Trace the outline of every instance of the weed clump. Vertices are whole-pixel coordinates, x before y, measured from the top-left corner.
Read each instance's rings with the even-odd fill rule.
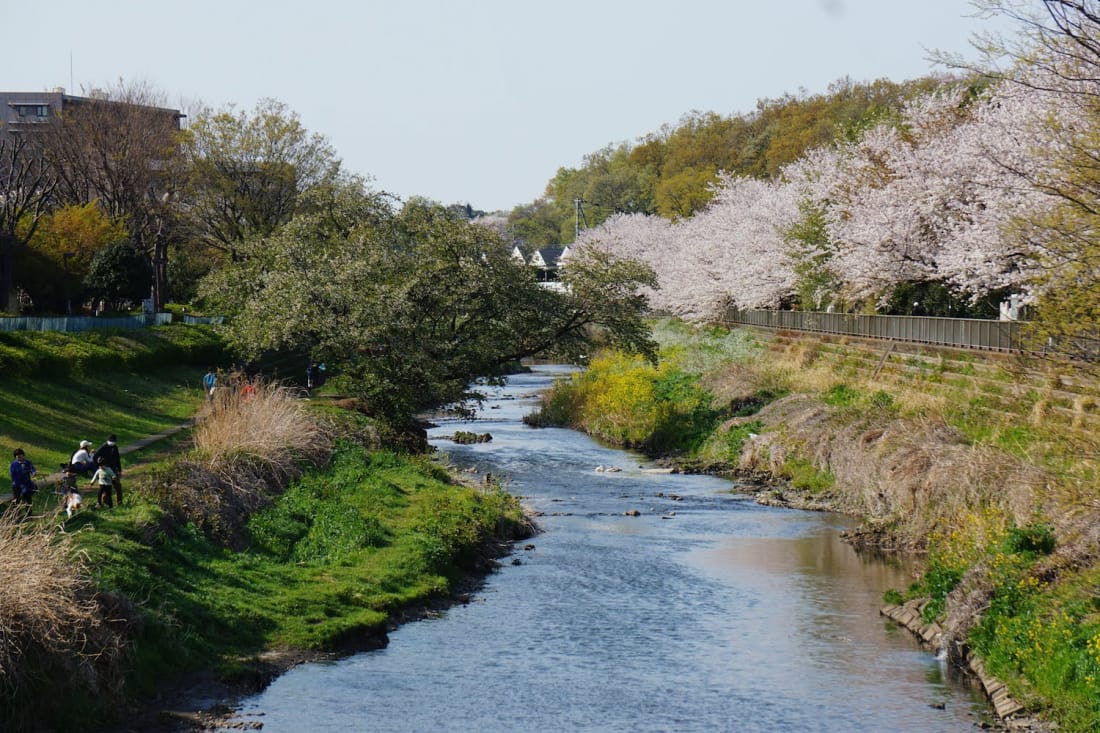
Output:
[[[245,526],[250,516],[265,507],[308,467],[323,465],[331,455],[333,442],[329,431],[306,412],[305,405],[283,385],[254,379],[249,390],[223,390],[215,395],[206,417],[194,429],[194,448],[170,463],[155,480],[155,492],[160,503],[182,523],[192,522],[208,536],[230,547],[242,547],[246,540]]]
[[[106,613],[112,599],[97,594],[80,557],[72,551],[70,538],[53,527],[21,520],[20,511],[10,510],[0,515],[0,583],[4,590],[0,595],[0,700],[21,701],[19,705],[0,705],[0,728],[7,730],[33,729],[42,718],[42,711],[57,704],[56,690],[67,689],[74,693],[113,698],[120,688],[122,677],[120,665],[125,649],[126,620],[117,613]]]

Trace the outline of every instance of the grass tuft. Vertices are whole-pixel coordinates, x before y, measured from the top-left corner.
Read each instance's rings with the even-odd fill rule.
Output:
[[[45,709],[59,702],[38,694],[44,685],[79,679],[82,683],[65,702],[72,705],[83,695],[112,696],[121,678],[119,665],[124,651],[123,638],[108,625],[102,606],[108,599],[97,594],[80,555],[73,552],[71,538],[52,524],[25,520],[22,508],[10,508],[0,516],[0,589],[0,700],[23,700],[25,705],[0,705],[0,728],[7,730],[34,730]]]
[[[257,378],[249,383],[251,390],[222,389],[217,392],[206,415],[193,430],[194,449],[171,462],[155,480],[157,499],[182,523],[193,522],[209,536],[229,546],[240,547],[246,540],[245,525],[252,514],[265,507],[308,467],[323,465],[331,455],[332,439],[328,431],[307,411],[307,405],[284,386]]]

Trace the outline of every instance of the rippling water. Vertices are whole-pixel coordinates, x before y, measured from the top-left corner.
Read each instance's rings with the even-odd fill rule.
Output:
[[[642,456],[604,447],[571,430],[526,428],[519,420],[562,367],[545,367],[509,379],[472,423],[443,422],[431,434],[438,438],[459,429],[492,433],[493,441],[465,447],[438,440],[457,464],[506,478],[528,506],[542,514],[534,549],[515,552],[521,564],[503,566],[468,605],[455,607],[439,618],[408,624],[391,634],[389,647],[338,661],[297,667],[242,705],[241,718],[262,723],[266,731],[964,731],[987,713],[985,704],[906,633],[883,621],[877,614],[885,588],[906,586],[911,579],[900,566],[860,556],[837,538],[846,521],[834,515],[762,507],[730,492],[731,483],[712,477],[648,473]],[[595,472],[600,465],[622,471]]]

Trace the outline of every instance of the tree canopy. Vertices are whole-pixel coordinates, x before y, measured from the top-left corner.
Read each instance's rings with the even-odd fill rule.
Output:
[[[578,226],[576,202],[581,202],[582,228],[597,226],[611,217],[624,214],[656,214],[668,219],[685,219],[701,211],[713,200],[720,173],[764,179],[775,178],[784,167],[815,147],[854,138],[884,118],[897,114],[907,99],[940,86],[942,79],[930,77],[902,83],[880,80],[862,84],[844,78],[831,85],[826,93],[790,95],[758,101],[756,109],[743,114],[723,115],[713,112],[689,111],[675,125],[667,124],[632,143],[611,144],[586,156],[580,168],[560,168],[547,185],[545,195],[537,201],[515,207],[508,217],[516,241],[533,246],[573,242]]]
[[[235,256],[240,243],[252,236],[266,236],[291,219],[297,210],[300,195],[338,174],[340,162],[327,139],[323,135],[308,132],[297,115],[276,99],[262,99],[251,112],[239,111],[231,106],[221,110],[199,109],[184,135],[182,148],[186,166],[186,201],[194,231],[204,242]]]
[[[650,268],[604,254],[588,254],[596,268],[570,268],[571,292],[555,292],[537,285],[533,269],[511,258],[509,246],[498,233],[440,206],[412,204],[395,213],[379,210],[377,197],[354,181],[345,186],[328,210],[301,214],[267,238],[245,240],[242,257],[222,267],[204,282],[200,291],[217,308],[234,316],[229,329],[232,343],[247,357],[273,350],[299,353],[333,367],[345,390],[357,396],[379,417],[399,423],[426,406],[449,405],[459,407],[475,396],[470,386],[474,378],[495,374],[508,363],[555,348],[569,355],[583,354],[592,338],[601,335],[629,349],[654,354],[643,319],[646,301],[638,292],[643,285],[655,285]]]

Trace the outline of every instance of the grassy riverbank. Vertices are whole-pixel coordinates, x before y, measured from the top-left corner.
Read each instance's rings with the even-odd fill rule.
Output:
[[[842,511],[865,520],[852,541],[920,553],[927,558],[927,573],[891,598],[929,597],[925,615],[945,627],[946,651],[958,660],[972,647],[1030,713],[1057,722],[1063,731],[1100,730],[1100,566],[1100,489],[1097,485],[1096,457],[1100,452],[1094,433],[1081,427],[1093,402],[1086,393],[1073,401],[1080,414],[1059,422],[1052,414],[1059,392],[1048,385],[1093,381],[1079,373],[1040,374],[1036,390],[1018,388],[1037,371],[1072,367],[941,353],[907,356],[908,369],[884,369],[889,352],[856,369],[856,347],[805,340],[788,342],[748,330],[692,329],[666,320],[655,329],[664,359],[659,367],[615,353],[595,357],[589,370],[558,386],[531,423],[572,425],[615,443],[637,447],[691,469],[725,471],[749,479],[763,501]]]
[[[122,446],[189,420],[201,402],[201,375],[207,364],[227,362],[221,340],[209,326],[167,326],[133,331],[96,332],[81,334],[22,332],[0,333],[0,416],[0,443],[9,461],[13,447],[23,446],[40,471],[52,473],[75,452],[80,440],[87,439],[97,446],[111,433],[116,433]]]
[[[199,426],[142,452],[124,457],[125,504],[106,511],[83,510],[67,521],[50,489],[42,488],[28,517],[8,506],[0,517],[0,544],[8,561],[0,567],[0,728],[7,730],[88,730],[128,719],[154,691],[207,669],[220,680],[255,685],[287,660],[378,645],[395,618],[449,598],[471,572],[485,571],[502,544],[528,530],[518,503],[496,486],[464,486],[428,457],[407,456],[379,449],[364,417],[315,402],[302,401],[273,385],[261,385],[252,399],[226,394]],[[194,338],[203,345],[190,350],[170,347],[171,367],[163,366],[158,345],[122,335],[26,336],[5,340],[0,356],[28,366],[0,387],[4,416],[0,444],[23,447],[44,473],[57,466],[80,439],[116,432],[121,445],[187,420],[203,402],[198,380],[220,345],[213,331],[183,331],[160,337],[174,343]],[[43,371],[18,348],[38,339],[51,368]],[[54,358],[80,350],[93,358]],[[104,350],[129,354],[119,361]]]

